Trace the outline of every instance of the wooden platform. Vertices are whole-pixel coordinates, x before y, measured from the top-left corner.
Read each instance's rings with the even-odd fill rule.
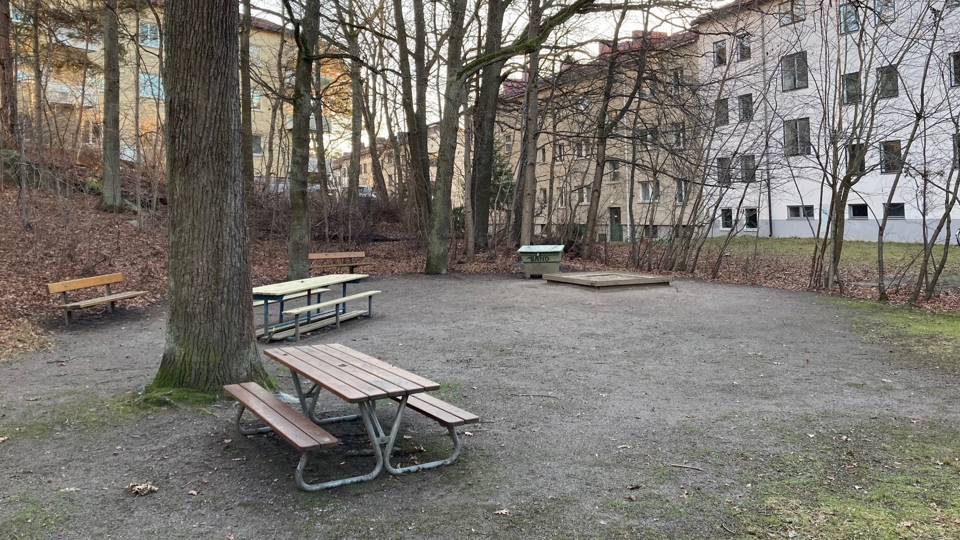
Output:
[[[599,271],[595,272],[585,272],[546,274],[541,277],[549,283],[560,283],[577,285],[590,288],[599,291],[615,290],[625,288],[659,285],[666,286],[670,285],[672,279],[668,276],[647,275],[622,272]]]

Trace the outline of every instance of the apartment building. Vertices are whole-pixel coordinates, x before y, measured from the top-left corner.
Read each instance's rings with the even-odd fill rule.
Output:
[[[100,160],[103,93],[103,54],[99,27],[102,5],[97,3],[87,11],[51,2],[44,6],[39,24],[34,24],[31,10],[12,8],[14,49],[16,53],[20,125],[27,149],[36,141],[39,132],[43,140],[43,151],[48,155],[63,153],[94,165]],[[162,2],[144,2],[141,11],[129,9],[120,11],[120,112],[121,159],[130,166],[137,166],[146,175],[161,175],[164,156],[162,131],[164,99],[162,75],[163,57]],[[252,141],[255,175],[262,189],[280,192],[285,190],[290,158],[291,107],[285,97],[291,95],[296,46],[293,37],[278,24],[254,17],[250,40],[250,63],[252,115]],[[34,34],[38,34],[39,50],[33,51]],[[324,132],[330,130],[330,119],[323,119]],[[311,170],[317,171],[317,158],[311,158]],[[338,65],[324,65],[323,70],[338,70]],[[317,135],[316,122],[313,118],[310,129]]]
[[[697,110],[694,88],[695,63],[693,57],[697,35],[687,32],[675,34],[635,32],[628,40],[601,45],[598,57],[589,61],[563,60],[553,73],[538,83],[538,117],[536,155],[537,199],[535,209],[535,234],[575,236],[583,233],[593,191],[599,145],[603,144],[602,180],[598,204],[598,236],[601,241],[625,241],[635,232],[641,238],[662,238],[692,234],[698,225],[694,219],[700,204],[700,177],[697,160],[689,157],[700,150],[689,142],[699,129],[688,117]],[[522,140],[525,80],[508,80],[501,93],[501,129],[497,136],[512,179],[518,177],[525,162]],[[613,77],[608,100],[605,96],[605,81]]]
[[[875,0],[828,3],[797,0],[736,0],[694,18],[689,31],[671,36],[637,34],[619,46],[647,54],[623,61],[633,67],[615,71],[615,89],[606,105],[610,120],[626,107],[608,141],[601,195],[600,239],[619,240],[628,237],[631,222],[640,237],[662,238],[672,234],[751,234],[776,237],[822,237],[837,233],[848,239],[876,240],[881,226],[886,240],[916,242],[937,233],[949,235],[945,217],[960,218],[957,207],[960,99],[960,0],[907,1]],[[606,45],[595,59],[582,63],[568,62],[540,84],[537,150],[538,232],[584,223],[596,161],[598,94],[612,50]],[[506,114],[499,142],[516,176],[523,161],[520,140],[524,81],[506,83],[502,96]],[[628,99],[636,82],[641,88],[632,101]],[[684,209],[668,208],[671,201]]]
[[[712,234],[743,232],[775,237],[808,237],[839,233],[848,239],[876,241],[882,224],[886,240],[916,242],[931,234],[945,214],[960,217],[952,202],[957,193],[958,119],[960,112],[960,0],[913,1],[879,0],[836,2],[739,0],[695,18],[692,30],[698,33],[698,82],[713,121],[704,162],[715,181],[704,184],[716,213],[709,222]]]

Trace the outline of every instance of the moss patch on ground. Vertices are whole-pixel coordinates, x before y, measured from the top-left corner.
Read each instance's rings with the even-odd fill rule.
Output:
[[[853,309],[853,328],[866,342],[882,344],[892,353],[914,367],[924,367],[949,370],[960,374],[960,314],[931,312],[922,309],[903,306],[892,306],[869,301],[830,298],[829,301]]]

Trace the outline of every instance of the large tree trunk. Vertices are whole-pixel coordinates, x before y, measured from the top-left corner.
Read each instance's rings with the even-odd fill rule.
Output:
[[[536,170],[537,154],[537,143],[539,132],[538,104],[539,100],[538,88],[539,74],[539,48],[535,48],[528,54],[527,82],[525,104],[525,117],[523,134],[524,140],[523,146],[524,150],[523,157],[524,163],[523,184],[521,204],[521,217],[519,235],[519,241],[521,245],[528,245],[532,243],[534,224],[534,216],[535,202],[538,182]],[[539,33],[540,7],[539,0],[531,0],[530,5],[530,20],[528,28],[528,39],[533,41]]]
[[[110,211],[118,211],[122,210],[121,186],[119,172],[119,154],[120,150],[119,121],[120,82],[119,59],[117,0],[106,0],[103,15],[104,89],[102,144],[103,176],[102,202],[104,208]]]
[[[255,342],[252,305],[250,263],[247,254],[246,213],[243,196],[237,30],[238,2],[229,0],[179,0],[165,5],[165,36],[168,54],[164,79],[167,117],[167,163],[169,214],[168,245],[168,313],[165,350],[154,384],[163,387],[187,387],[214,392],[225,384],[267,379]]]
[[[441,120],[437,172],[432,201],[425,270],[425,274],[446,274],[449,259],[452,179],[454,174],[459,127],[460,109],[465,83],[458,73],[462,60],[462,51],[464,35],[463,25],[466,8],[466,0],[453,0],[450,5],[451,13],[450,31],[447,44],[447,83],[444,94],[444,106]]]
[[[310,119],[312,111],[312,74],[313,58],[319,31],[319,0],[308,0],[305,4],[298,41],[298,58],[295,72],[293,108],[293,115],[289,193],[291,205],[290,224],[290,238],[288,246],[288,279],[293,280],[309,277],[310,223],[306,192],[310,149]]]
[[[472,189],[470,195],[473,205],[474,225],[474,242],[477,248],[484,249],[488,247],[491,190],[494,158],[494,138],[497,109],[502,70],[506,60],[500,60],[484,67],[481,76],[480,89],[475,105],[475,146]],[[504,9],[509,2],[498,0],[489,0],[488,7],[486,40],[483,53],[490,56],[502,48],[502,26]]]
[[[10,5],[9,0],[0,0],[0,127],[3,133],[2,148],[20,149],[20,141],[17,117],[17,109],[16,72],[13,52],[11,48],[11,28]]]

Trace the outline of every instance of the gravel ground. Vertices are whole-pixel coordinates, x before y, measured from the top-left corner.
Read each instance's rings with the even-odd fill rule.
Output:
[[[69,329],[57,327],[53,349],[0,365],[0,507],[0,537],[25,538],[609,538],[734,538],[740,523],[724,506],[750,496],[750,460],[788,453],[819,437],[878,418],[936,418],[956,425],[955,380],[927,369],[905,369],[882,347],[864,344],[850,326],[851,309],[813,294],[678,279],[670,286],[601,292],[512,276],[454,275],[435,277],[411,275],[371,278],[360,287],[385,291],[374,299],[374,317],[310,336],[305,343],[340,342],[442,383],[441,397],[482,417],[481,425],[467,426],[462,457],[453,466],[314,493],[299,492],[292,479],[298,456],[274,436],[247,438],[234,432],[232,403],[130,410],[119,397],[149,383],[159,364],[164,338],[164,305],[101,316],[87,309]],[[370,464],[357,426],[337,426],[345,444],[318,460],[315,475],[363,469]],[[446,440],[435,423],[405,415],[404,440],[419,460],[443,453]],[[137,498],[123,489],[132,482],[149,482],[158,492]],[[289,377],[265,358],[284,391],[292,393]]]

